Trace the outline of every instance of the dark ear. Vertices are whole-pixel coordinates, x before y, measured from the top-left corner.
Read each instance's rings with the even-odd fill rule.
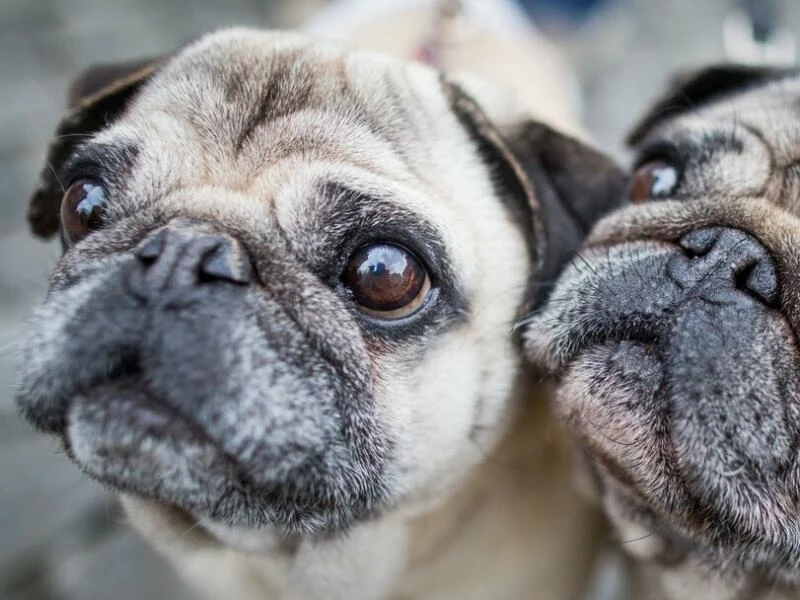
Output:
[[[65,184],[58,179],[61,169],[74,150],[90,136],[106,127],[120,115],[130,100],[154,71],[159,61],[155,59],[148,60],[119,64],[95,66],[83,72],[71,85],[68,94],[68,112],[59,124],[49,147],[45,164],[40,175],[40,181],[30,200],[28,212],[28,219],[31,229],[36,235],[47,238],[57,233],[59,228],[59,212]]]
[[[626,142],[632,146],[637,144],[658,124],[664,120],[687,112],[720,99],[724,96],[745,91],[751,88],[784,78],[799,75],[800,70],[793,68],[764,67],[747,65],[721,64],[682,73],[672,78],[665,93],[661,96],[628,135]]]
[[[511,213],[526,233],[535,268],[529,287],[528,300],[522,311],[527,312],[542,302],[561,269],[576,253],[590,229],[597,220],[622,203],[626,177],[611,159],[584,143],[561,133],[540,122],[529,120],[501,130],[490,121],[475,100],[456,84],[446,83],[452,108],[477,146],[480,154],[493,174],[495,188]]]

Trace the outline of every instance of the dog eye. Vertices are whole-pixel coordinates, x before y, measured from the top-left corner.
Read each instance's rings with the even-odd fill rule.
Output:
[[[668,196],[674,191],[677,185],[679,176],[678,169],[667,161],[659,159],[654,159],[643,164],[637,168],[633,176],[629,194],[631,200],[635,203],[643,203],[650,200]]]
[[[63,230],[68,242],[75,243],[97,228],[102,224],[106,202],[106,193],[103,187],[95,179],[83,178],[77,180],[69,186],[63,197],[60,211]]]
[[[351,291],[353,299],[364,313],[379,318],[389,320],[402,318],[411,315],[422,306],[431,287],[429,275],[418,259],[409,251],[398,245],[387,243],[375,243],[360,248],[352,255],[343,275],[343,283]]]

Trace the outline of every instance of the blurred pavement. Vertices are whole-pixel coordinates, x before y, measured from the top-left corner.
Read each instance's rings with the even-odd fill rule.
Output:
[[[317,2],[309,0],[281,2],[265,0],[133,0],[123,4],[97,0],[0,0],[0,313],[0,600],[102,600],[188,599],[168,569],[125,524],[114,500],[70,465],[53,442],[35,435],[17,418],[13,404],[14,360],[17,340],[25,318],[44,294],[48,271],[60,252],[57,246],[31,239],[23,222],[26,199],[35,181],[48,140],[60,114],[64,92],[70,76],[93,62],[146,56],[169,50],[197,34],[221,25],[290,26],[298,23]],[[586,92],[585,122],[601,146],[624,160],[623,135],[674,70],[722,59],[722,20],[731,3],[727,0],[618,0],[573,34],[560,36],[560,43],[577,70]],[[784,26],[800,33],[800,3],[784,0]]]

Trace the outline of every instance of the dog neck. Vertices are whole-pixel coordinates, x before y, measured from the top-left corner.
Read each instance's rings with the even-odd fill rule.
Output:
[[[593,511],[576,491],[571,468],[573,456],[569,440],[554,423],[549,411],[547,389],[536,385],[521,401],[511,429],[479,467],[444,505],[411,523],[407,571],[403,587],[406,597],[508,598],[537,597],[552,599],[578,597],[586,584],[580,574],[589,572],[600,524]]]

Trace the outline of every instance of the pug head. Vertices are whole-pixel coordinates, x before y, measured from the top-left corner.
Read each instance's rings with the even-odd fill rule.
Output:
[[[523,388],[519,352],[511,337],[512,323],[539,301],[590,225],[616,202],[625,179],[612,163],[589,148],[513,111],[504,96],[424,67],[366,53],[349,52],[293,34],[236,29],[213,33],[158,61],[93,69],[73,86],[70,111],[59,126],[28,213],[33,230],[43,237],[60,234],[65,251],[52,276],[50,291],[33,318],[20,365],[18,401],[23,415],[41,431],[57,436],[80,469],[114,490],[179,510],[209,523],[298,534],[335,534],[395,506],[421,506],[446,494],[503,434]]]
[[[660,564],[717,577],[741,589],[760,580],[797,582],[800,557],[800,364],[797,337],[800,320],[800,167],[800,77],[794,72],[723,66],[685,76],[650,112],[630,137],[639,158],[627,192],[631,205],[607,217],[595,227],[577,261],[567,268],[546,306],[528,321],[527,352],[561,378],[557,409],[578,436],[591,462],[607,509],[632,553]],[[682,597],[729,597],[688,593]]]

